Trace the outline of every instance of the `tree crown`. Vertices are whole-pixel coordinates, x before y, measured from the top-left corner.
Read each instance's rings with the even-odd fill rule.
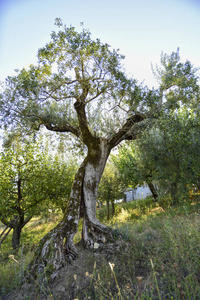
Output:
[[[147,87],[137,84],[136,80],[127,77],[123,70],[121,62],[124,57],[116,50],[112,50],[108,44],[101,43],[99,39],[93,40],[89,31],[83,28],[81,32],[76,31],[74,27],[65,27],[60,19],[56,19],[56,25],[60,27],[58,31],[53,31],[51,35],[51,41],[38,51],[38,66],[31,65],[28,70],[24,69],[18,72],[16,76],[8,77],[4,91],[0,95],[1,122],[7,125],[18,126],[29,129],[39,129],[42,124],[49,130],[67,133],[71,133],[89,147],[89,140],[102,137],[110,141],[111,147],[115,146],[125,139],[134,139],[137,134],[133,129],[135,124],[155,115],[155,110],[160,111],[160,105],[164,96],[169,108],[174,108],[179,101],[192,101],[197,103],[197,93],[199,98],[199,90],[195,70],[188,61],[184,64],[179,62],[180,58],[178,52],[173,52],[170,56],[162,55],[161,62],[163,69],[157,69],[157,74],[160,79],[160,89],[150,91]]]

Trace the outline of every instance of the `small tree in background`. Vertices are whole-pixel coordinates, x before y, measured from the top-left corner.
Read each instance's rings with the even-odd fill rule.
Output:
[[[181,197],[188,196],[188,192],[194,189],[199,190],[200,166],[199,154],[200,144],[200,126],[199,115],[191,109],[182,106],[174,112],[169,113],[158,120],[150,129],[143,132],[138,140],[125,144],[119,148],[118,154],[111,157],[119,171],[121,180],[128,186],[134,187],[147,183],[155,199],[159,196],[169,195],[171,199],[168,204],[177,204]],[[156,182],[157,191],[152,183],[152,182]]]
[[[142,163],[147,169],[152,168],[153,172],[153,178],[157,183],[160,189],[167,193],[171,195],[172,203],[174,204],[178,203],[180,196],[188,195],[188,192],[195,187],[199,190],[200,166],[199,152],[200,146],[200,125],[199,116],[192,109],[188,110],[187,108],[182,107],[174,113],[168,115],[159,120],[150,131],[145,132],[139,142],[139,156]]]
[[[68,201],[75,170],[72,172],[73,165],[68,166],[56,156],[54,157],[49,154],[46,148],[43,152],[40,144],[28,141],[24,142],[16,140],[9,148],[5,148],[0,157],[0,220],[7,226],[13,228],[12,245],[13,249],[18,249],[20,241],[21,230],[31,219],[35,215],[39,215],[46,207],[51,208],[53,205],[62,209],[64,204]]]
[[[107,208],[107,218],[109,221],[110,217],[110,211],[109,207],[111,202],[112,211],[111,209],[111,214],[114,215],[115,211],[115,200],[117,200],[123,197],[123,191],[124,185],[123,187],[122,182],[119,176],[118,170],[115,167],[112,162],[108,162],[106,166],[102,177],[101,180],[98,191],[98,200],[103,203],[106,202]]]
[[[139,139],[138,138],[137,142],[133,141],[122,145],[118,150],[118,154],[112,156],[112,160],[118,170],[120,179],[123,183],[124,187],[136,188],[137,186],[147,184],[155,200],[156,200],[158,196],[157,191],[153,182],[153,177],[154,169],[153,171],[154,165],[148,165],[147,162],[144,163],[141,158],[140,155],[141,150],[138,143]]]

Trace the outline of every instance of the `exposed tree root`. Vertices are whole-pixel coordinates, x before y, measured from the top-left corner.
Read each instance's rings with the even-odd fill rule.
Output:
[[[103,247],[103,245],[109,241],[113,241],[112,229],[102,224],[97,220],[99,222],[92,223],[94,222],[89,221],[87,217],[85,217],[83,221],[82,236],[83,241],[85,246],[87,249],[91,249],[96,248]]]

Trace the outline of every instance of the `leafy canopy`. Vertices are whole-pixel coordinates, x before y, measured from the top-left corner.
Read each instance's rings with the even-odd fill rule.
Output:
[[[114,201],[123,197],[123,190],[125,187],[122,182],[117,168],[115,166],[111,161],[109,161],[106,166],[102,177],[98,191],[98,200],[103,203],[104,202],[110,202],[114,203]]]
[[[111,50],[108,44],[102,44],[99,39],[92,41],[90,32],[84,29],[79,33],[75,31],[74,27],[67,28],[57,19],[56,24],[63,29],[51,34],[51,41],[38,51],[38,58],[39,62],[38,66],[31,65],[28,70],[22,69],[16,76],[7,78],[6,87],[1,104],[3,109],[4,121],[10,124],[14,121],[30,128],[37,128],[43,124],[49,129],[70,132],[80,137],[79,125],[77,115],[74,109],[74,104],[76,101],[83,102],[87,108],[87,117],[91,132],[98,134],[108,134],[113,132],[124,119],[123,110],[127,109],[126,101],[128,101],[127,92],[131,92],[133,81],[127,79],[121,71],[121,61],[124,57],[118,53],[118,50]],[[109,118],[112,114],[113,118]]]
[[[18,71],[16,76],[7,78],[6,85],[0,96],[0,120],[3,125],[13,128],[19,126],[24,129],[33,130],[39,129],[43,125],[49,130],[71,134],[86,144],[86,135],[94,137],[103,137],[113,141],[112,146],[115,146],[124,139],[132,139],[136,136],[132,128],[133,124],[140,123],[145,119],[149,121],[152,117],[157,118],[164,111],[174,110],[182,103],[199,107],[199,89],[197,71],[188,61],[181,64],[178,50],[170,55],[163,54],[161,58],[161,68],[157,67],[155,72],[160,82],[160,88],[156,90],[151,90],[138,84],[136,80],[127,77],[122,67],[123,57],[118,50],[113,50],[107,43],[101,43],[99,39],[93,40],[89,31],[83,28],[79,33],[72,26],[66,27],[60,19],[56,19],[57,31],[53,31],[51,35],[51,41],[38,51],[38,66],[31,65],[28,70],[24,69]],[[144,126],[138,129],[140,130],[147,127],[144,121]]]
[[[31,216],[40,214],[44,209],[56,207],[64,210],[69,197],[76,167],[75,163],[65,162],[57,155],[51,156],[48,151],[47,144],[44,149],[39,141],[34,143],[30,139],[25,142],[15,139],[15,142],[9,147],[4,149],[0,154],[0,170],[1,174],[0,179],[0,219],[7,224],[17,216]]]

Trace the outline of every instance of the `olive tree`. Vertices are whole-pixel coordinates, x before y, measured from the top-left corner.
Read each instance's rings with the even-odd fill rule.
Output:
[[[47,265],[51,265],[52,277],[56,276],[58,270],[65,262],[74,260],[78,254],[73,239],[78,227],[79,219],[83,217],[82,239],[86,248],[93,249],[96,242],[100,247],[113,238],[112,230],[101,223],[96,217],[96,201],[98,188],[107,160],[112,149],[118,145],[124,140],[132,140],[137,138],[139,133],[161,112],[163,94],[169,84],[161,90],[156,91],[143,87],[135,80],[127,77],[123,70],[121,62],[124,57],[116,50],[111,49],[107,43],[101,43],[100,39],[93,40],[89,31],[84,29],[78,32],[72,26],[68,28],[62,24],[61,20],[57,18],[56,23],[60,29],[51,33],[51,41],[38,51],[39,65],[31,66],[28,70],[22,69],[16,76],[8,78],[5,88],[0,97],[1,121],[13,127],[17,123],[25,130],[39,130],[42,125],[51,131],[65,133],[67,139],[71,133],[76,140],[85,145],[87,153],[75,177],[70,196],[69,202],[62,221],[41,240],[35,259],[32,265],[32,270],[41,273]],[[171,68],[176,74],[178,60],[172,59]],[[182,63],[182,70],[183,75],[187,71]],[[170,81],[175,85],[180,85],[180,82]],[[191,73],[193,69],[189,64]]]
[[[123,144],[119,149],[117,154],[112,155],[112,159],[119,173],[119,178],[126,188],[129,187],[135,188],[140,185],[147,184],[151,192],[154,199],[157,200],[158,194],[155,186],[153,182],[154,176],[153,177],[154,171],[154,165],[150,165],[146,160],[145,163],[141,157],[142,154],[145,158],[148,154],[146,151],[140,152],[142,151],[139,145],[140,143],[141,137],[134,141]]]
[[[161,117],[155,121],[151,128],[145,130],[137,140],[126,143],[121,147],[116,155],[112,155],[112,159],[117,167],[122,181],[126,182],[129,186],[134,187],[145,182],[147,183],[155,200],[167,194],[168,204],[178,204],[181,199],[187,199],[189,190],[199,190],[200,166],[199,154],[200,140],[200,125],[199,116],[192,108],[188,109],[186,106],[182,105],[182,107]],[[156,190],[153,182],[156,182]]]
[[[181,196],[186,196],[190,190],[199,188],[200,168],[199,150],[200,144],[200,127],[199,116],[191,109],[189,110],[183,106],[175,112],[169,114],[154,124],[150,131],[145,132],[139,142],[139,156],[142,163],[148,169],[153,169],[153,177],[162,192],[170,194],[172,204],[177,204],[181,198]]]

